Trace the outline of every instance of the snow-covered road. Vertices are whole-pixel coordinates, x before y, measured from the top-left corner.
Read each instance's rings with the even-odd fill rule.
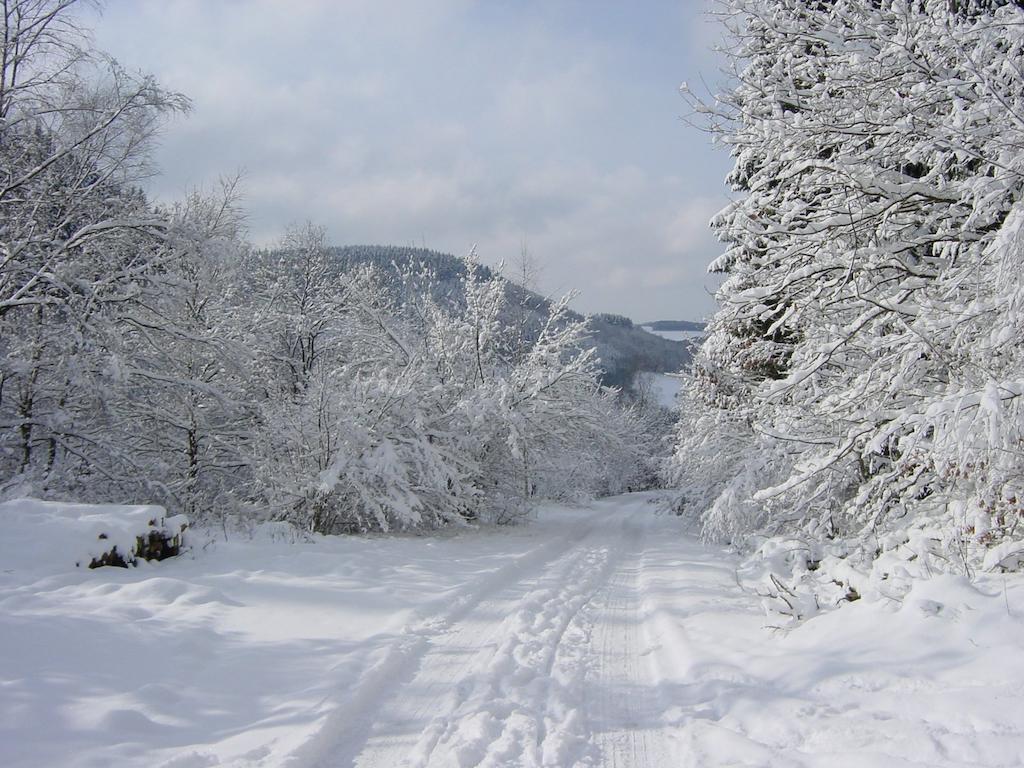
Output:
[[[125,570],[48,572],[9,568],[0,579],[0,765],[12,768],[47,766],[374,768],[401,766],[829,766],[1016,766],[1024,764],[1024,590],[1014,578],[1000,594],[946,578],[924,586],[899,606],[854,604],[786,633],[769,630],[756,596],[738,587],[733,556],[697,543],[652,495],[637,495],[600,501],[584,509],[550,508],[528,527],[427,538],[320,539],[305,544],[258,539],[218,543],[188,559]]]
[[[681,547],[676,521],[658,516],[647,498],[596,503],[588,517],[563,519],[562,546],[547,560],[496,589],[485,591],[470,611],[433,632],[414,675],[382,701],[372,731],[353,761],[358,768],[408,766],[675,766],[689,763],[679,742],[681,732],[671,721],[681,716],[670,680],[692,661],[692,646],[681,627],[658,602],[658,573],[679,575],[681,566],[695,555],[685,590],[690,600],[673,600],[676,608],[702,610],[711,602],[737,601],[755,634],[761,624],[757,605],[736,589],[731,560],[692,545]],[[662,584],[678,597],[680,584]]]
[[[360,768],[380,768],[398,765],[570,765],[587,755],[590,743],[586,711],[588,705],[610,702],[614,693],[604,684],[599,690],[585,691],[585,666],[590,660],[596,615],[590,609],[621,571],[635,563],[635,546],[644,528],[619,505],[567,524],[558,548],[547,551],[550,558],[493,589],[481,592],[471,609],[456,620],[431,626],[430,642],[413,677],[381,704],[380,715],[354,762]]]
[[[909,644],[865,631],[872,619],[830,625],[820,620],[821,633],[780,635],[768,629],[757,597],[738,588],[734,558],[682,534],[679,520],[658,513],[651,499],[640,496],[595,503],[586,516],[549,519],[559,546],[535,553],[530,565],[465,595],[458,612],[427,621],[414,633],[423,639],[405,676],[380,692],[366,734],[347,733],[314,764],[363,768],[447,766],[878,766],[1024,765],[1024,719],[984,704],[984,689],[1016,706],[1024,702],[1024,691],[992,669],[985,678],[967,682],[959,665],[976,654],[966,649],[970,636],[947,644],[945,662]],[[924,638],[937,627],[922,627],[920,611],[892,624]],[[958,707],[966,700],[978,707],[968,715]],[[953,685],[936,679],[952,673]]]

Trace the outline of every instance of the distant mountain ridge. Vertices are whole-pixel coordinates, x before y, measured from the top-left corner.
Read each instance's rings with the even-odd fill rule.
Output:
[[[628,318],[620,315],[602,313],[590,316],[592,338],[603,373],[602,381],[605,385],[630,388],[638,371],[675,372],[690,366],[693,351],[688,343],[665,339],[645,330]],[[329,251],[340,272],[364,264],[372,264],[386,274],[397,275],[397,271],[408,265],[424,264],[435,273],[439,283],[438,298],[459,301],[459,282],[466,272],[464,262],[454,255],[418,247],[382,245],[333,246]],[[513,304],[535,312],[538,319],[547,311],[550,302],[540,295],[505,278],[509,297]],[[491,268],[481,265],[481,274],[487,279],[495,273]],[[571,313],[575,320],[583,318],[579,313]]]
[[[707,323],[683,320],[659,320],[640,324],[645,328],[655,331],[662,331],[667,332],[674,331],[703,332],[706,328]]]

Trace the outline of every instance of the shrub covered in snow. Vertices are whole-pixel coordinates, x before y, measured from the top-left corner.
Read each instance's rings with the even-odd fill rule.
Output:
[[[179,554],[184,544],[184,533],[189,523],[183,515],[168,516],[163,508],[154,506],[101,505],[73,504],[24,499],[0,503],[0,561],[8,568],[19,570],[135,565],[141,560],[160,560]]]
[[[471,256],[459,281],[460,302],[454,304],[434,299],[436,275],[426,267],[412,267],[386,280],[372,267],[330,277],[320,229],[295,231],[289,248],[295,263],[281,267],[278,252],[252,254],[252,316],[263,318],[253,333],[254,361],[265,396],[257,396],[260,428],[250,443],[252,469],[270,515],[320,533],[429,527],[473,521],[508,522],[529,515],[537,501],[620,492],[644,474],[647,451],[638,414],[620,407],[613,392],[603,389],[586,322],[569,312],[568,299],[550,303],[540,328],[527,330],[505,321],[510,309],[504,278],[482,270]]]

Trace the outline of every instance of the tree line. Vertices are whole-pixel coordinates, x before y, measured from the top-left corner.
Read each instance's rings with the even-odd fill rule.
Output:
[[[170,205],[152,205],[137,185],[150,168],[152,136],[168,116],[189,110],[189,100],[144,76],[131,75],[88,43],[74,16],[74,0],[12,0],[3,4],[4,30],[0,62],[0,494],[159,503],[202,520],[288,520],[309,530],[331,532],[508,520],[528,513],[537,499],[615,492],[650,480],[650,443],[638,412],[620,406],[615,393],[602,387],[584,319],[570,313],[567,300],[547,304],[540,322],[516,324],[506,281],[467,259],[458,279],[458,295],[441,301],[432,288],[440,279],[430,263],[407,264],[398,273],[363,264],[339,270],[319,226],[294,225],[275,249],[255,249],[246,242],[236,182]]]

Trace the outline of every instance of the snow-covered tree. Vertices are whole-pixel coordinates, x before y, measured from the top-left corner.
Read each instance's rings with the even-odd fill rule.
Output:
[[[1024,16],[1017,3],[880,0],[838,0],[827,2],[728,0],[724,16],[733,36],[736,86],[715,105],[698,105],[713,117],[736,162],[729,181],[741,196],[713,221],[727,251],[711,266],[729,275],[718,296],[722,305],[700,354],[684,418],[696,429],[726,428],[707,438],[682,437],[675,462],[678,479],[715,453],[724,454],[728,477],[703,500],[709,533],[733,536],[754,530],[801,531],[813,536],[855,536],[930,518],[952,549],[1021,539],[1022,529],[1014,479],[1021,472],[1019,390],[1019,280],[1010,276],[1021,256],[1020,213],[1024,191],[1024,91],[1020,87],[1024,57]]]
[[[449,412],[439,406],[437,377],[411,349],[412,335],[399,313],[395,298],[372,268],[333,275],[322,297],[333,304],[331,313],[318,325],[317,337],[323,353],[315,355],[297,390],[271,390],[262,401],[259,433],[255,439],[254,467],[272,513],[317,531],[330,532],[437,524],[457,517],[470,494],[459,485],[461,456],[447,448]],[[280,325],[273,302],[256,310],[262,326],[273,329]],[[271,360],[278,360],[278,336],[269,339]],[[292,366],[285,367],[288,386],[294,382]]]
[[[106,427],[108,341],[117,335],[121,311],[137,298],[154,267],[152,246],[165,233],[166,221],[152,212],[132,182],[146,170],[149,142],[162,116],[188,107],[183,97],[163,90],[150,78],[132,76],[91,48],[77,29],[68,0],[12,0],[3,4],[3,37],[0,50],[0,479],[7,487],[27,484],[44,492],[70,485],[82,487],[98,477],[115,486],[132,473],[124,468],[129,457],[109,439]]]
[[[267,358],[266,385],[292,395],[302,393],[319,364],[328,364],[341,342],[340,323],[344,314],[345,282],[337,280],[339,270],[332,268],[326,242],[326,230],[320,226],[307,222],[290,225],[278,248],[252,252],[245,266],[254,302],[254,342]]]
[[[237,180],[229,180],[217,194],[204,195],[197,191],[167,213],[168,225],[159,253],[160,269],[141,298],[121,317],[122,342],[113,353],[119,382],[115,421],[121,442],[129,446],[140,468],[140,485],[147,487],[165,504],[196,519],[215,513],[227,514],[238,509],[244,484],[248,477],[244,449],[251,437],[253,415],[247,389],[252,370],[250,351],[245,347],[247,322],[240,314],[240,294],[248,288],[240,271],[246,249],[240,231],[241,215],[237,205]]]
[[[509,308],[508,286],[500,276],[485,274],[472,258],[466,261],[457,297],[444,295],[435,285],[437,278],[429,266],[404,269],[387,276],[372,267],[344,272],[328,269],[327,293],[332,309],[320,339],[326,353],[318,356],[300,390],[265,396],[254,464],[272,513],[319,531],[428,527],[474,520],[509,521],[529,513],[538,498],[601,493],[624,486],[642,464],[638,425],[600,387],[592,350],[585,348],[586,324],[569,316],[566,302],[556,304],[536,338],[519,349],[521,329],[506,322]],[[269,298],[251,313],[263,328],[277,328],[275,292],[258,291]],[[290,254],[282,252],[275,263],[287,271]]]

